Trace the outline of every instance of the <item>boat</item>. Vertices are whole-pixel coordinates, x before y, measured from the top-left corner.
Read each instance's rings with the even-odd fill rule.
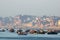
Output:
[[[46,33],[49,34],[59,34],[54,30],[50,30]]]
[[[0,29],[0,32],[5,32],[5,29]]]
[[[29,32],[30,34],[34,34],[38,32],[35,30],[30,30]]]
[[[27,35],[27,33],[26,32],[22,32],[24,31],[20,29],[16,31],[18,35]]]
[[[8,30],[11,32],[15,32],[16,31],[12,28]]]

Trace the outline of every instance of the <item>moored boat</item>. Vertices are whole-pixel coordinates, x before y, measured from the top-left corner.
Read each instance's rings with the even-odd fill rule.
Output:
[[[59,34],[54,30],[48,30],[47,34]]]
[[[0,29],[0,32],[5,32],[5,29]]]
[[[11,32],[15,32],[16,31],[12,28],[8,30]]]

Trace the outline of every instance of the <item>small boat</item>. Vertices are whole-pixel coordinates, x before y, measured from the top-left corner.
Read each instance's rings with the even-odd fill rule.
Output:
[[[20,29],[16,31],[16,33],[24,31]]]
[[[56,30],[57,33],[60,33],[60,30]]]
[[[29,29],[24,32],[28,33],[30,30]]]
[[[50,30],[46,33],[49,34],[59,34],[57,32],[53,30]]]
[[[5,29],[0,29],[0,32],[5,32]]]
[[[16,34],[21,35],[27,35],[27,33],[25,32],[19,32]]]
[[[14,29],[12,28],[8,30],[11,32],[14,32]]]
[[[41,30],[40,30],[39,34],[45,34],[45,31]]]
[[[18,31],[17,29],[17,34],[20,35],[27,35],[27,33],[26,32],[22,32],[24,31],[20,29]]]
[[[53,32],[49,32],[46,34],[57,34],[59,33]]]
[[[34,30],[30,30],[29,32],[30,34],[34,34],[38,32]]]

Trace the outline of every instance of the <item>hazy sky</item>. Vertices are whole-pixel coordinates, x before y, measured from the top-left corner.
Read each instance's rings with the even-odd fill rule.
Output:
[[[47,15],[53,15],[60,16],[60,0],[0,0],[0,16],[4,16],[2,17],[7,16],[13,16],[21,14],[34,15],[38,16]]]

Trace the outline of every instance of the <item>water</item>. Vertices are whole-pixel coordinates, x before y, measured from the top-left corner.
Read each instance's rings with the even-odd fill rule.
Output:
[[[33,34],[23,35],[19,35],[16,33],[12,33],[7,31],[5,32],[0,32],[0,40],[60,40],[60,34],[56,35],[52,35],[42,34]]]
[[[60,38],[52,38],[40,37],[25,37],[27,38],[23,37],[21,38],[10,38],[12,39],[8,38],[0,39],[1,40],[60,40]]]

